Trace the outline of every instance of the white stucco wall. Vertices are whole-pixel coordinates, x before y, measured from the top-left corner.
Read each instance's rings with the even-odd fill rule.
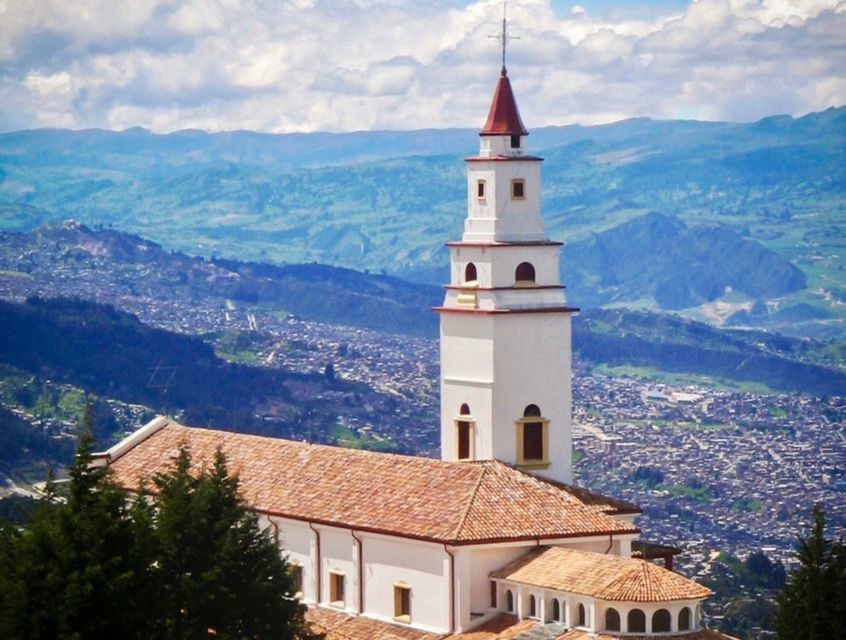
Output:
[[[316,556],[315,533],[303,522],[274,517],[270,517],[278,529],[279,544],[280,548],[287,556],[289,561],[301,565],[303,574],[302,584],[303,601],[307,603],[317,603],[317,568],[315,562]]]
[[[539,475],[568,483],[572,482],[571,314],[525,314],[494,316],[494,340],[497,346],[494,353],[493,418],[494,458],[513,464],[517,462],[516,421],[520,419],[527,405],[534,404],[540,408],[542,416],[549,420],[549,468],[536,470]]]
[[[370,534],[358,534],[363,540],[364,585],[364,609],[367,616],[394,622],[394,587],[398,582],[407,585],[411,593],[411,617],[410,624],[416,628],[443,633],[449,631],[450,558],[442,545],[406,539]]]
[[[328,604],[330,600],[330,574],[334,572],[342,572],[345,577],[345,589],[343,609],[351,613],[357,613],[359,608],[358,595],[357,555],[354,540],[349,530],[320,525],[315,527],[320,533],[321,596],[319,602]]]
[[[561,246],[556,244],[524,245],[489,247],[470,245],[454,245],[450,246],[451,258],[451,274],[450,285],[459,286],[463,284],[467,264],[472,262],[476,266],[478,286],[482,288],[489,287],[512,287],[515,283],[515,273],[517,265],[525,261],[534,265],[536,276],[536,284],[540,286],[557,286],[560,282],[559,265]]]
[[[443,313],[441,317],[441,439],[443,460],[456,459],[455,418],[462,403],[470,405],[476,428],[475,454],[477,459],[497,459],[510,464],[517,463],[517,424],[528,404],[537,404],[549,422],[549,443],[550,467],[538,471],[539,475],[565,482],[572,482],[571,315],[561,313],[500,315]]]
[[[541,218],[540,162],[535,160],[501,161],[469,161],[467,175],[468,213],[462,238],[465,241],[514,241],[547,239]],[[517,199],[511,197],[511,182],[516,179],[525,180],[525,197]],[[480,178],[486,181],[486,198],[477,199],[477,182]]]

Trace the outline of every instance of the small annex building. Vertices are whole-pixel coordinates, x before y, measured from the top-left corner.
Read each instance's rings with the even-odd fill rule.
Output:
[[[540,158],[527,154],[527,136],[507,73],[503,65],[477,154],[467,159],[467,215],[461,240],[450,243],[451,279],[438,312],[441,320],[441,460],[355,450],[180,425],[168,417],[158,417],[95,459],[95,463],[111,465],[116,481],[129,492],[172,465],[182,446],[189,449],[195,466],[208,465],[219,448],[240,480],[243,494],[264,525],[273,529],[295,572],[298,597],[308,606],[308,620],[330,640],[579,640],[662,636],[694,640],[717,640],[726,636],[702,628],[701,604],[711,591],[686,578],[633,555],[638,507],[572,485],[571,319],[578,310],[568,305],[559,277],[560,244],[547,238],[541,215]]]

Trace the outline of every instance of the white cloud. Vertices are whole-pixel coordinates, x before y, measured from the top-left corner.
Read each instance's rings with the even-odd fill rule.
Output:
[[[126,128],[138,124],[161,132],[190,127],[218,130],[243,128],[272,131],[479,126],[484,119],[499,66],[497,43],[489,37],[500,29],[501,3],[497,0],[441,0],[425,4],[411,0],[303,0],[284,2],[257,0],[147,0],[138,3],[109,0],[16,0],[0,5],[0,130],[42,126]],[[524,0],[509,3],[509,28],[517,38],[509,43],[509,71],[528,127],[576,122],[587,124],[637,116],[751,120],[775,113],[799,114],[846,102],[845,66],[846,0],[692,0],[685,9],[672,4],[647,12],[607,11],[597,18],[579,6],[558,13],[549,0]]]

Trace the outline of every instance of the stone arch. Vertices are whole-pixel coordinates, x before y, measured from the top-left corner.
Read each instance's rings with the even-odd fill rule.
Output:
[[[514,606],[514,596],[512,591],[509,588],[506,592],[506,611],[512,613],[515,611]]]
[[[619,612],[613,608],[607,608],[605,614],[605,629],[611,631],[621,631],[621,620]]]
[[[542,414],[540,409],[536,404],[531,404],[526,406],[523,413],[523,417],[541,417]]]
[[[629,611],[627,618],[627,633],[645,633],[646,629],[646,617],[644,611],[640,609],[633,609]]]
[[[522,262],[517,267],[515,271],[515,281],[523,283],[534,283],[536,278],[535,268],[530,262]]]
[[[679,613],[678,626],[679,631],[685,631],[691,629],[691,609],[688,607],[683,607]]]
[[[470,262],[465,266],[464,277],[464,282],[472,282],[477,281],[477,269],[474,263]]]
[[[474,448],[473,419],[471,415],[470,407],[466,402],[460,406],[458,419],[455,421],[456,431],[456,454],[458,460],[469,460],[473,458]]]
[[[552,603],[552,619],[556,621],[561,621],[561,603],[557,598],[553,598]]]
[[[655,611],[652,617],[652,632],[669,632],[671,629],[671,613],[666,609],[660,609]]]
[[[578,606],[578,626],[584,627],[586,624],[586,613],[584,605],[581,602]]]
[[[537,600],[534,595],[530,595],[529,600],[529,614],[528,612],[529,617],[537,617],[538,614],[537,609]]]

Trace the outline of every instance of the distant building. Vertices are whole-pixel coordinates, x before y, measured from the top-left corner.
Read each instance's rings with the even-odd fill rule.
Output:
[[[267,526],[273,528],[295,571],[299,598],[310,607],[308,618],[331,639],[558,638],[563,640],[655,634],[696,639],[723,637],[700,628],[701,603],[710,590],[646,560],[632,557],[632,546],[640,533],[634,522],[638,507],[572,486],[571,317],[576,310],[568,306],[559,279],[559,243],[548,240],[541,217],[540,158],[527,154],[527,134],[504,66],[481,137],[480,154],[468,159],[468,211],[462,240],[450,243],[451,277],[441,308],[441,460],[360,451],[181,426],[166,417],[158,417],[99,457],[111,466],[118,482],[128,490],[170,466],[182,446],[189,447],[196,465],[209,460],[220,447],[241,481],[243,494]]]

